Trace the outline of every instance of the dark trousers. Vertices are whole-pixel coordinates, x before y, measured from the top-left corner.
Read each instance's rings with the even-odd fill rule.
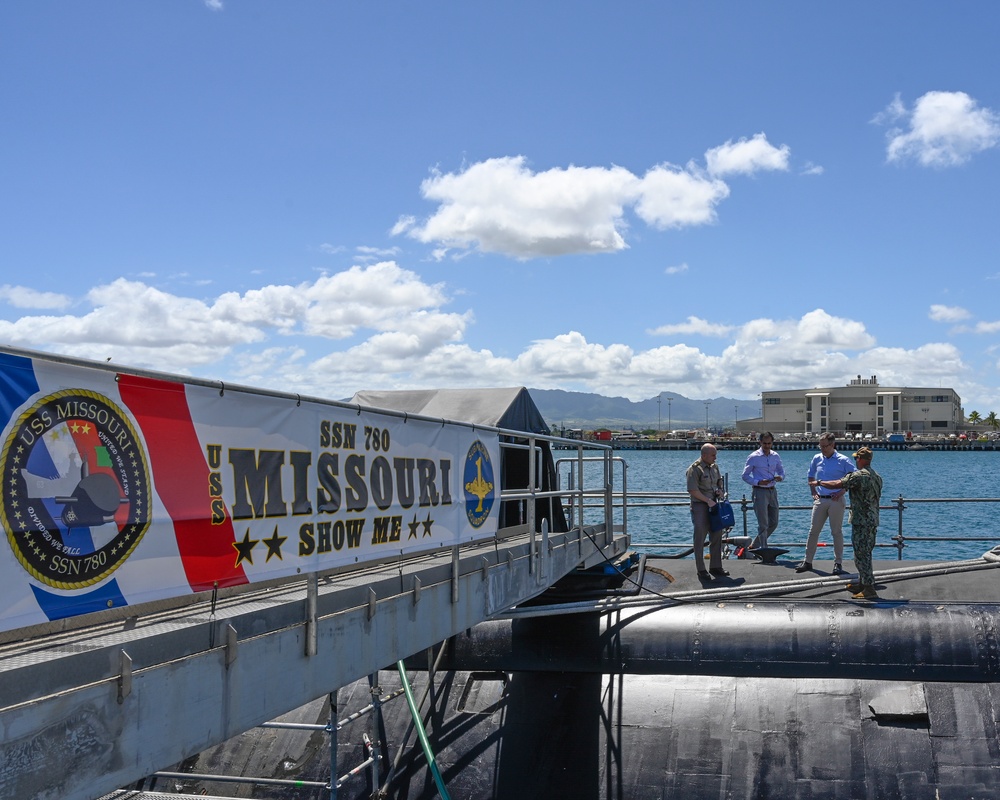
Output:
[[[704,545],[707,536],[709,540],[710,569],[722,569],[722,545],[723,531],[711,532],[709,521],[709,509],[707,503],[693,502],[691,506],[691,515],[694,528],[693,540],[694,554],[698,571],[705,570],[704,557]]]

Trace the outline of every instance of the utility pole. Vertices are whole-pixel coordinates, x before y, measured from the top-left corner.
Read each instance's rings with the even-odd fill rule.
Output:
[[[711,403],[712,402],[709,400],[704,401],[705,409],[705,428],[707,434],[708,432],[709,425],[708,422],[708,408]]]

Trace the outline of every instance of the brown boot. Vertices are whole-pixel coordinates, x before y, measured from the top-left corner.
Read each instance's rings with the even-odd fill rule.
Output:
[[[879,598],[873,585],[863,585],[860,591],[852,595],[853,599],[866,600],[877,600]]]
[[[854,594],[863,590],[863,585],[858,582],[850,582],[845,585],[846,590]]]

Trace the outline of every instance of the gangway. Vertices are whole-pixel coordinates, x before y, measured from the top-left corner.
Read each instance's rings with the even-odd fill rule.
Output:
[[[534,430],[431,417],[407,409],[373,408],[159,376],[0,348],[0,411],[6,411],[0,503],[9,553],[1,553],[0,678],[0,799],[93,800],[144,778],[434,645],[541,593],[567,573],[621,557],[630,545],[627,532],[613,522],[609,468],[596,472],[598,481],[563,489],[553,483],[551,445],[571,445],[580,458],[612,455],[606,446],[560,440]],[[65,429],[120,414],[118,423],[93,440],[122,491],[120,515],[107,500],[109,480],[87,482],[87,469],[59,477],[45,499],[47,476],[32,477],[16,449],[50,436],[49,424],[73,408]],[[79,513],[87,512],[93,525],[131,536],[153,520],[141,547],[130,545],[111,581],[103,574],[79,585],[46,579],[45,547],[58,548],[60,568],[74,574]],[[180,468],[170,446],[156,450],[157,420],[145,418],[135,388],[165,393],[172,425],[181,394],[192,415],[191,438],[205,476],[192,481]],[[188,550],[185,570],[205,574],[207,556],[226,566],[230,580],[194,583],[185,592],[144,600],[173,562],[163,553],[172,525]],[[362,541],[319,557],[308,549],[337,530],[311,507],[323,501],[354,502]],[[216,529],[175,511],[191,512],[190,491],[209,493],[205,507],[221,524],[244,515],[213,555],[191,530],[214,536]],[[133,507],[141,484],[128,473],[114,474],[115,444],[149,451],[132,468],[148,467],[150,512]],[[333,430],[354,422],[372,437],[368,460],[349,451]],[[250,416],[276,428],[259,434],[270,448],[279,436],[292,442],[272,450],[247,439],[244,406],[256,404]],[[301,414],[313,414],[322,442],[311,451],[294,441]],[[409,490],[410,502],[426,500],[419,513],[392,516],[395,502]],[[433,538],[447,511],[463,534]],[[95,534],[91,561],[97,564],[117,547],[114,539],[102,546]],[[41,535],[18,517],[27,490],[35,492],[30,517]],[[420,434],[440,430],[428,449],[436,460],[422,459]],[[607,498],[603,513],[583,510],[597,493]],[[63,519],[43,524],[42,501]],[[48,441],[57,467],[66,444]],[[463,497],[465,504],[446,510],[444,500]],[[37,623],[33,595],[47,616]],[[298,531],[297,553],[284,542]],[[426,545],[405,547],[408,526],[411,538]],[[24,395],[11,400],[11,386]]]

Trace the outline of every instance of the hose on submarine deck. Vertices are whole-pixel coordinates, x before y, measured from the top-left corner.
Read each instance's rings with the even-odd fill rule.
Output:
[[[666,606],[692,602],[731,600],[772,595],[777,596],[806,589],[841,586],[845,583],[841,577],[830,576],[807,579],[796,579],[759,584],[749,587],[739,588],[701,589],[669,593],[652,592],[652,596],[628,597],[613,597],[603,600],[509,609],[493,616],[492,619],[508,619],[564,614],[600,612],[604,613],[650,606]],[[940,564],[880,571],[876,578],[881,581],[890,581],[949,574],[993,567],[1000,565],[1000,545],[983,554],[980,558]]]

